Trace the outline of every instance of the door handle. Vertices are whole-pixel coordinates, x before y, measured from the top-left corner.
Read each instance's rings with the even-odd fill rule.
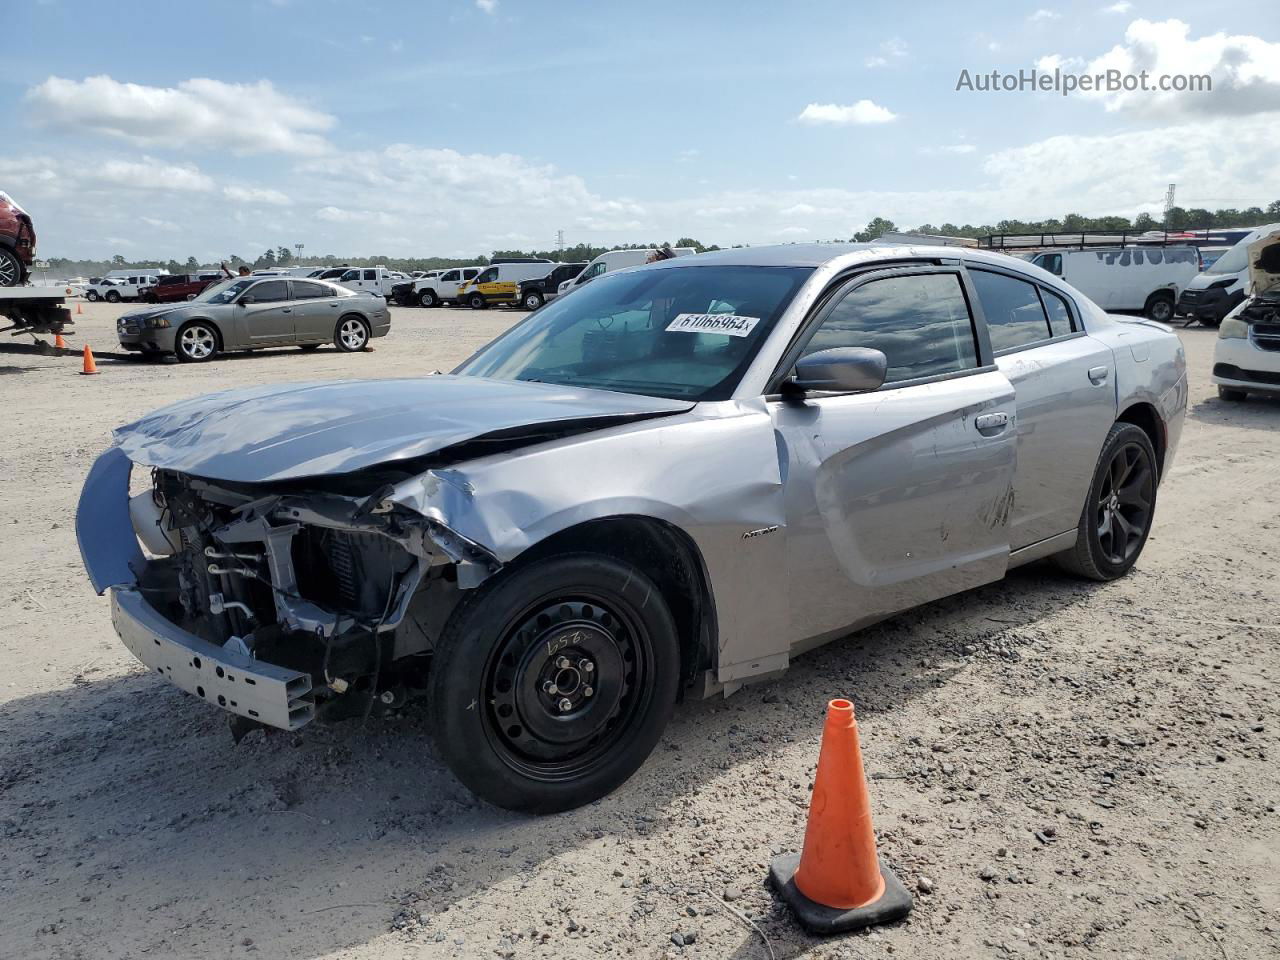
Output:
[[[1105,383],[1109,374],[1109,368],[1104,365],[1092,367],[1088,371],[1088,376],[1090,381],[1095,385],[1101,385]]]
[[[977,416],[974,421],[976,429],[981,433],[988,436],[998,435],[1005,430],[1009,422],[1009,415],[1004,412],[995,412]]]

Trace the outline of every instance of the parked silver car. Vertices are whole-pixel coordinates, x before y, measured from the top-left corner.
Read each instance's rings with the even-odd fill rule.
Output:
[[[1006,256],[952,248],[800,245],[725,251],[608,274],[528,317],[445,377],[250,387],[175,404],[120,429],[84,485],[76,526],[92,585],[110,593],[116,630],[136,656],[167,680],[235,715],[233,730],[251,722],[294,730],[323,710],[363,712],[401,703],[407,690],[427,688],[438,749],[463,783],[497,805],[538,812],[587,803],[623,783],[653,749],[680,695],[717,696],[785,670],[792,656],[908,607],[1001,579],[1010,568],[1049,555],[1080,575],[1104,581],[1125,574],[1139,557],[1182,426],[1188,389],[1179,339],[1164,325],[1108,315],[1048,272]],[[131,465],[152,469],[153,487],[129,500]]]
[[[192,300],[176,304],[151,306],[125,314],[117,320],[117,334],[123,349],[159,355],[173,353],[183,362],[204,362],[225,351],[296,345],[308,350],[332,342],[341,350],[349,352],[363,350],[371,338],[385,336],[390,330],[390,313],[383,299],[360,294],[323,280],[246,276],[229,279],[207,288]]]

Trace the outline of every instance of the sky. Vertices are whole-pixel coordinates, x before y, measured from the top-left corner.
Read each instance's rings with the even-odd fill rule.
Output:
[[[1280,197],[1280,13],[1275,0],[968,4],[726,0],[656,4],[498,0],[132,2],[122,6],[87,0],[9,0],[0,84],[0,187],[33,214],[42,257],[254,258],[268,248],[304,244],[304,255],[474,256],[497,249],[553,247],[559,229],[567,242],[606,245],[693,237],[705,243],[772,243],[848,237],[877,215],[907,226],[1160,211],[1170,181],[1182,207],[1263,207]],[[1073,92],[957,90],[962,77],[1056,68],[1068,72],[1208,73],[1210,92]]]

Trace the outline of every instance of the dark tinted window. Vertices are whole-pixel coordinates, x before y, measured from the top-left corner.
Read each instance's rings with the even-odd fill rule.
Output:
[[[977,367],[977,352],[972,322],[959,277],[950,273],[900,276],[870,281],[850,291],[835,307],[805,347],[802,356],[834,347],[867,347],[881,350],[889,360],[886,383],[961,371]]]
[[[182,275],[174,276],[163,276],[158,279],[158,286],[165,286],[181,284],[188,282],[188,277]]]
[[[377,275],[375,270],[364,270],[363,279],[367,281],[375,280],[377,279]]]
[[[284,301],[288,299],[288,286],[286,281],[280,280],[271,280],[258,283],[252,287],[248,294],[256,302],[271,302]]]
[[[1061,254],[1048,254],[1040,258],[1040,265],[1044,269],[1056,275],[1061,276],[1062,272],[1062,261]]]
[[[1060,296],[1042,287],[1040,290],[1048,315],[1051,333],[1053,337],[1063,336],[1073,332],[1073,324],[1070,312],[1064,299]]]
[[[332,289],[322,284],[300,280],[292,282],[293,299],[297,300],[322,298],[334,295]]]
[[[496,282],[498,275],[498,271],[496,268],[492,268],[481,274],[475,281],[479,284]]]
[[[1049,337],[1049,326],[1034,284],[1005,275],[972,269],[971,275],[983,308],[993,351],[998,352],[1045,340]]]

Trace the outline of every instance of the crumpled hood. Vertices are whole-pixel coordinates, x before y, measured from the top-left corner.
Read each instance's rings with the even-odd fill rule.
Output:
[[[1250,244],[1248,248],[1248,255],[1250,286],[1250,293],[1255,296],[1274,291],[1280,284],[1280,230],[1273,231]]]
[[[343,473],[423,455],[490,434],[533,425],[681,413],[693,408],[689,402],[548,384],[452,376],[429,376],[409,379],[357,380],[263,386],[207,395],[168,406],[113,432],[122,451],[135,463],[230,482],[265,482]]]

